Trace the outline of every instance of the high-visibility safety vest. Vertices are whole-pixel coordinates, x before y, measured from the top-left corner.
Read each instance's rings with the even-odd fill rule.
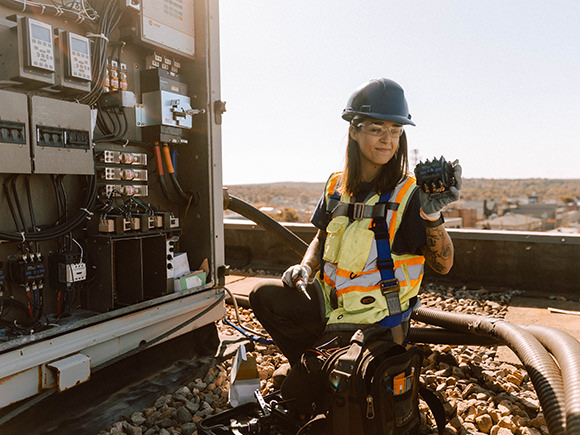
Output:
[[[414,177],[409,175],[391,191],[389,202],[380,203],[380,195],[374,194],[363,203],[354,203],[348,195],[337,194],[336,189],[341,173],[337,172],[330,177],[325,188],[327,211],[332,217],[326,229],[327,237],[323,248],[321,269],[316,276],[322,288],[325,300],[326,314],[329,324],[341,323],[369,324],[397,318],[398,324],[401,311],[410,314],[409,301],[418,294],[423,276],[425,258],[420,255],[398,255],[391,253],[392,263],[387,259],[379,258],[377,247],[376,232],[372,230],[374,218],[386,215],[386,231],[388,227],[388,246],[391,247],[409,201],[417,187]],[[386,262],[395,273],[390,286],[386,286],[381,274],[381,269]],[[397,297],[396,304],[392,303],[392,296]]]

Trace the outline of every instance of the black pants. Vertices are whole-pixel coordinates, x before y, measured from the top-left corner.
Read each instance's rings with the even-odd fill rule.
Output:
[[[281,280],[273,279],[268,279],[258,282],[249,296],[249,301],[257,319],[268,332],[281,351],[288,359],[292,365],[298,361],[302,353],[319,341],[324,332],[326,321],[324,314],[324,303],[320,290],[313,284],[307,285],[307,290],[312,299],[310,300],[296,288],[291,288],[283,284]]]

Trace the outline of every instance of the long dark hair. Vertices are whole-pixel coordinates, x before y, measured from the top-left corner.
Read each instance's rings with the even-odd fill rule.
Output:
[[[399,139],[399,146],[397,151],[388,163],[383,166],[380,172],[372,182],[373,191],[380,193],[386,193],[392,191],[398,183],[403,180],[408,171],[408,166],[407,143],[406,133],[404,131]],[[343,194],[354,196],[359,192],[362,182],[361,152],[358,142],[349,135],[348,143],[346,153],[345,166],[340,183],[339,190]],[[352,124],[353,128],[359,128],[360,119],[355,122],[354,119]]]

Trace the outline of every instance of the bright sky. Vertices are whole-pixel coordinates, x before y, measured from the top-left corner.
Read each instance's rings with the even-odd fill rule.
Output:
[[[410,149],[418,149],[422,159],[443,156],[448,160],[460,159],[465,177],[506,178],[580,178],[580,2],[576,0],[401,0],[397,1],[381,0],[220,0],[221,70],[222,99],[228,103],[223,120],[223,184],[261,183],[283,181],[325,181],[330,173],[342,168],[346,143],[347,123],[341,119],[341,113],[350,94],[361,84],[372,78],[385,77],[397,81],[405,90],[411,114],[417,126],[406,128]]]

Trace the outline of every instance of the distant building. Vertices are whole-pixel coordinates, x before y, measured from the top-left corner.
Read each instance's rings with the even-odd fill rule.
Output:
[[[444,212],[446,224],[446,227],[450,227],[448,221],[452,218],[460,218],[461,220],[460,226],[455,227],[471,228],[475,228],[477,220],[477,209],[468,209],[462,208],[458,209],[448,210]]]
[[[494,230],[526,231],[541,231],[543,223],[542,219],[530,216],[517,214],[508,214],[503,216],[483,220],[477,223],[478,228]]]
[[[504,216],[511,214],[525,215],[537,218],[542,220],[542,226],[541,230],[544,231],[551,230],[561,226],[565,226],[568,224],[567,219],[567,214],[565,208],[557,204],[535,203],[531,203],[527,204],[520,204],[518,207],[509,209],[504,212]]]

